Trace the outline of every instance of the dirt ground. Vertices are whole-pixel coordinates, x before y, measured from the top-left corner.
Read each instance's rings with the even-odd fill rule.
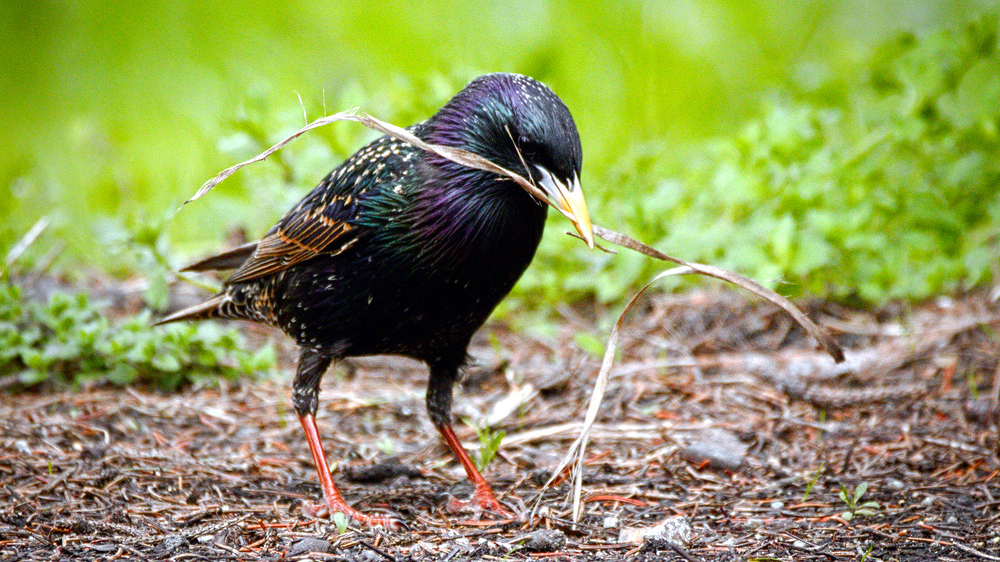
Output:
[[[835,561],[1000,560],[1000,470],[997,398],[1000,386],[1000,306],[986,294],[876,311],[857,311],[826,303],[804,303],[808,313],[835,334],[848,351],[847,365],[835,366],[775,307],[727,291],[651,297],[630,316],[585,464],[582,520],[572,523],[569,479],[541,489],[579,430],[600,361],[574,343],[580,331],[607,339],[595,325],[593,310],[563,308],[557,334],[534,335],[493,323],[480,333],[471,352],[477,361],[456,393],[457,432],[472,450],[478,446],[475,428],[488,418],[507,436],[485,475],[519,518],[499,520],[446,511],[449,496],[465,498],[472,488],[427,419],[423,404],[426,371],[419,363],[392,357],[359,359],[326,374],[318,421],[336,479],[350,503],[364,510],[396,512],[410,530],[338,529],[337,523],[305,516],[301,505],[320,496],[308,449],[290,403],[288,381],[241,382],[165,395],[148,390],[101,388],[75,392],[3,394],[0,409],[0,560],[440,560],[564,560]],[[839,495],[842,485],[865,493],[851,509]]]

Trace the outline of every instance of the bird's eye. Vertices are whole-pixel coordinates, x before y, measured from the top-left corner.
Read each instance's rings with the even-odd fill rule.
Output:
[[[517,148],[525,157],[534,156],[540,152],[540,147],[535,141],[524,135],[518,136]]]

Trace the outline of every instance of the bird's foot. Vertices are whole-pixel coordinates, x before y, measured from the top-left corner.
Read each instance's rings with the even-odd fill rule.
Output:
[[[334,513],[341,513],[365,526],[372,527],[383,527],[394,530],[408,530],[409,528],[401,518],[388,514],[367,514],[351,507],[345,503],[333,501],[328,501],[323,503],[313,504],[306,504],[303,508],[303,512],[311,517],[332,519]]]
[[[455,513],[470,510],[476,513],[491,512],[506,518],[514,518],[515,514],[503,506],[497,499],[492,489],[486,484],[479,484],[476,488],[471,498],[466,501],[459,500],[453,497],[449,499],[447,506],[448,511]]]

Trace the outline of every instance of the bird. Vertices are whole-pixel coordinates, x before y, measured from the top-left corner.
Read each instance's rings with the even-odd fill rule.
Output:
[[[230,319],[247,320],[278,327],[295,341],[299,349],[291,397],[311,451],[325,502],[306,506],[312,516],[333,516],[337,511],[364,525],[398,527],[403,523],[393,515],[365,513],[347,504],[331,476],[316,422],[320,381],[332,362],[358,356],[395,354],[423,361],[429,369],[426,397],[428,415],[475,487],[470,501],[461,503],[482,512],[511,516],[471,460],[452,428],[453,385],[469,359],[467,350],[472,337],[529,266],[541,240],[550,202],[570,219],[582,239],[593,249],[593,230],[580,183],[582,149],[578,130],[568,107],[550,88],[529,76],[495,72],[474,78],[429,118],[406,129],[424,142],[472,152],[529,180],[549,202],[542,201],[505,175],[468,167],[387,135],[370,142],[336,167],[260,239],[188,266],[183,271],[235,270],[218,293],[199,304],[163,317],[157,325],[184,320]]]

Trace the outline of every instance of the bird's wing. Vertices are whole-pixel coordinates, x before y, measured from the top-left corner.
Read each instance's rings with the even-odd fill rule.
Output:
[[[333,173],[262,238],[253,253],[229,279],[229,283],[246,281],[279,272],[322,254],[335,255],[344,251],[356,241],[355,228],[350,222],[357,211],[357,198],[343,192],[344,182],[335,181],[340,177]]]
[[[251,256],[229,280],[230,283],[245,281],[279,272],[319,255],[336,255],[344,251],[357,241],[362,232],[371,229],[355,220],[364,212],[363,206],[371,204],[378,198],[393,199],[400,196],[390,188],[398,178],[396,173],[404,163],[404,154],[415,153],[419,150],[388,137],[381,137],[358,151],[334,170],[274,227],[261,240]],[[410,132],[418,133],[420,124],[409,128]]]

